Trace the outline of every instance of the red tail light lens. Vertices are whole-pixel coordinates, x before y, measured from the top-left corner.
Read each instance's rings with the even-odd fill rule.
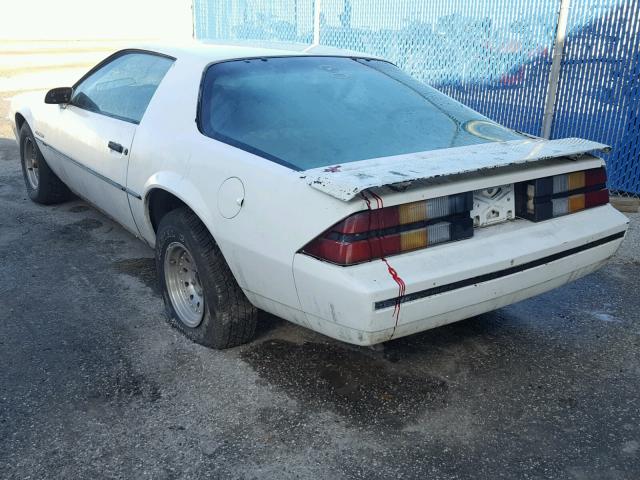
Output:
[[[602,167],[599,168],[542,178],[516,184],[516,212],[518,216],[537,222],[609,203],[609,195],[606,185],[606,170]]]
[[[341,265],[350,265],[418,249],[445,242],[473,237],[473,224],[470,214],[473,202],[473,192],[466,193],[373,210],[366,210],[353,214],[335,225],[304,247],[301,251],[309,255]]]

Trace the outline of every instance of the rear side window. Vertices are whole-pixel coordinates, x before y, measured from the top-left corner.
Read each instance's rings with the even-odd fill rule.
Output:
[[[522,137],[428,86],[416,81],[388,62],[359,58],[298,56],[294,57],[249,59],[212,64],[204,74],[199,117],[199,129],[206,135],[297,170],[301,170],[373,158],[425,151],[480,143],[518,139]]]
[[[81,81],[75,88],[71,103],[81,108],[135,123],[140,122],[151,99],[161,81],[173,62],[171,58],[147,53],[133,52],[119,55]]]

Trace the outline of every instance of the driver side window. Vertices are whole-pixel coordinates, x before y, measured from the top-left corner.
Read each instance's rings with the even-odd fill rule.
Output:
[[[140,122],[149,103],[159,84],[170,67],[173,63],[173,59],[163,56],[147,53],[133,52],[120,55],[87,77],[75,88],[71,104],[83,109],[113,117],[136,124]]]

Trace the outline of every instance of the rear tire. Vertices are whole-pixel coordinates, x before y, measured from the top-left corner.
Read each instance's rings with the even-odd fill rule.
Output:
[[[20,156],[23,175],[28,195],[31,200],[37,203],[46,205],[60,203],[70,199],[73,195],[66,185],[59,179],[55,173],[51,170],[39,149],[34,136],[29,126],[25,123],[20,130]]]
[[[189,208],[178,208],[165,215],[160,221],[156,239],[156,266],[169,323],[195,342],[214,349],[225,349],[246,343],[254,337],[257,319],[257,310],[248,300],[237,283],[216,243],[204,225]]]

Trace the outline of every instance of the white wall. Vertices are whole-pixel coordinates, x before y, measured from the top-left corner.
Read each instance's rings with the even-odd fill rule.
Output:
[[[135,39],[188,39],[192,37],[192,19],[191,0],[0,0],[0,40],[112,40]]]

